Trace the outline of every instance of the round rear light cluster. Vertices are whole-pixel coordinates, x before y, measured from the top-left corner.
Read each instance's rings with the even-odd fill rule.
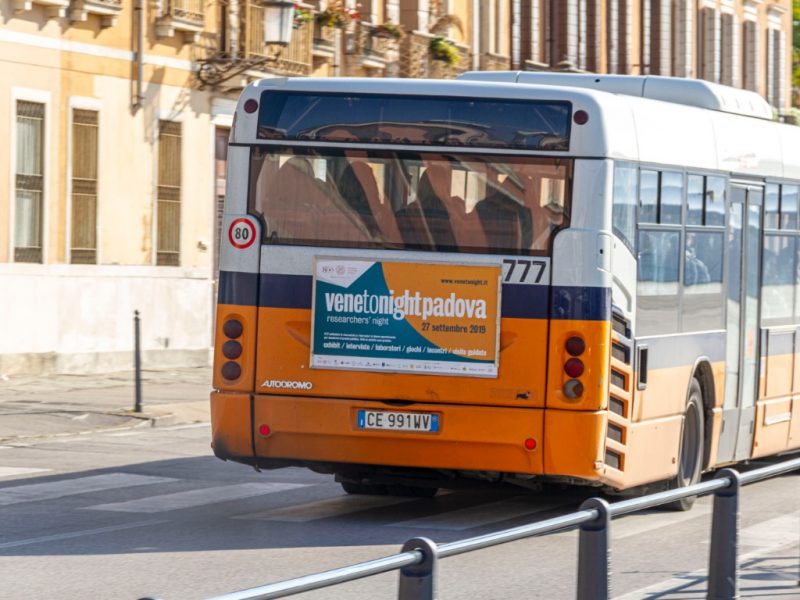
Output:
[[[565,344],[565,350],[569,357],[564,364],[564,371],[570,379],[563,385],[563,393],[570,399],[576,399],[582,396],[584,389],[584,385],[578,378],[584,374],[585,370],[584,362],[579,357],[585,352],[586,348],[585,341],[580,336],[573,336],[568,338]]]
[[[232,360],[239,358],[242,352],[242,346],[238,341],[234,340],[229,340],[223,344],[222,352],[225,357]]]
[[[581,355],[585,350],[585,343],[583,339],[576,336],[572,336],[566,341],[565,348],[567,352],[570,356],[576,357]]]
[[[251,97],[250,99],[246,100],[244,104],[244,109],[249,115],[257,111],[259,106],[257,101]]]
[[[242,324],[238,319],[233,318],[227,320],[223,325],[222,332],[228,339],[222,346],[222,355],[229,360],[224,363],[221,368],[221,374],[226,380],[233,381],[239,378],[242,373],[241,365],[236,361],[241,355],[243,350],[241,343],[237,340],[243,334],[244,328]]]
[[[565,371],[570,377],[575,378],[579,377],[583,374],[584,370],[584,365],[582,361],[578,358],[571,358],[566,361],[564,368]]]

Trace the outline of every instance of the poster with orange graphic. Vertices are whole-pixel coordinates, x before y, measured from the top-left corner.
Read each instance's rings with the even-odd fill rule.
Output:
[[[477,265],[376,261],[363,259],[316,257],[314,269],[311,368],[340,369],[486,377],[498,377],[498,351],[501,265]]]

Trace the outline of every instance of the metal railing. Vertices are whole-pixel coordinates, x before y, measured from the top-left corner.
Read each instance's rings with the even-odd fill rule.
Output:
[[[370,561],[222,595],[208,600],[264,600],[285,597],[400,569],[398,600],[433,600],[436,596],[437,560],[534,536],[580,527],[576,599],[581,600],[607,600],[610,596],[609,561],[609,533],[611,519],[685,498],[714,493],[707,596],[716,600],[737,599],[738,498],[741,486],[800,469],[800,457],[790,460],[744,473],[729,469],[720,470],[713,479],[683,488],[661,492],[610,504],[601,498],[591,498],[585,501],[577,512],[510,529],[440,545],[426,538],[414,538],[407,541],[398,554]]]

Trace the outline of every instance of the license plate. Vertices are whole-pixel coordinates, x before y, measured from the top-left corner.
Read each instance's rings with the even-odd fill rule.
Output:
[[[358,410],[357,419],[359,429],[370,429],[427,432],[435,433],[439,431],[439,415],[430,413],[365,410]]]

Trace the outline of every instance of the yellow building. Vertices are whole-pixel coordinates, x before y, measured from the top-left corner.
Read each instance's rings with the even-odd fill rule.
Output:
[[[213,246],[214,134],[213,100],[207,92],[197,91],[192,84],[194,40],[205,26],[201,2],[193,10],[168,2],[161,5],[117,0],[4,0],[0,37],[0,134],[7,142],[0,171],[0,241],[0,373],[128,368],[132,364],[133,310],[141,311],[146,364],[206,364],[208,357],[212,300],[211,255]]]
[[[549,69],[698,77],[758,91],[782,113],[790,104],[791,0],[374,0],[296,3],[291,41],[286,47],[264,44],[266,0],[0,0],[0,138],[9,142],[0,164],[0,199],[0,373],[61,371],[76,372],[130,367],[133,342],[132,311],[140,310],[145,366],[207,364],[211,342],[217,220],[225,173],[225,145],[237,93],[251,79],[276,75],[450,77],[471,69]]]

